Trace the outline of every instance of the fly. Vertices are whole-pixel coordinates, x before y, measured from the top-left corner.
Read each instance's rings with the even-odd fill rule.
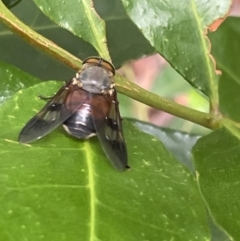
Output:
[[[119,104],[116,90],[114,86],[114,82],[115,68],[111,63],[99,57],[89,57],[83,61],[81,70],[61,88],[34,117],[24,126],[19,135],[19,142],[24,143],[30,143],[43,137],[62,124],[64,129],[71,135],[80,139],[88,138],[96,134],[103,149],[110,162],[117,170],[122,171],[126,168],[128,168],[127,163],[128,162],[127,151],[122,128],[122,121],[119,110]]]

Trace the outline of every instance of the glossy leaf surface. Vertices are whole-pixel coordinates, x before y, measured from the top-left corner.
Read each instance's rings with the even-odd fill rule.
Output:
[[[4,102],[6,99],[10,97],[18,91],[18,90],[26,88],[40,82],[40,80],[18,69],[3,62],[0,62],[0,104]]]
[[[238,160],[239,130],[228,120],[220,120],[227,129],[216,131],[202,138],[198,135],[184,133],[180,131],[169,130],[131,120],[124,120],[124,131],[129,153],[129,163],[131,170],[121,173],[114,170],[109,163],[96,137],[86,141],[79,141],[68,136],[61,127],[44,138],[29,145],[21,145],[16,142],[19,132],[24,125],[46,102],[39,100],[38,95],[51,96],[59,89],[62,83],[50,82],[19,91],[12,99],[4,101],[0,109],[0,194],[1,198],[0,217],[0,240],[66,240],[201,240],[222,241],[239,239],[238,169]],[[124,0],[124,9],[120,1],[93,1],[95,10],[91,9],[93,5],[87,5],[87,10],[99,16],[106,25],[106,38],[112,59],[117,67],[126,60],[151,52],[155,48],[162,54],[178,72],[194,86],[210,96],[210,101],[218,106],[217,90],[218,84],[213,63],[209,56],[209,44],[205,36],[206,27],[227,12],[230,1],[191,1],[179,2],[145,1],[133,2]],[[239,19],[233,18],[224,23],[216,33],[210,35],[213,48],[212,52],[223,74],[220,80],[220,107],[223,114],[235,120],[239,121],[238,60],[238,33]],[[40,52],[34,51],[26,53],[23,49],[22,39],[11,42],[13,35],[8,31],[0,30],[0,42],[1,58],[8,62],[10,59],[22,64],[22,68],[45,79],[67,79],[73,77],[75,71],[63,68],[63,64],[52,66],[50,62],[42,60]],[[97,53],[92,47],[88,48],[97,38],[89,35],[89,43],[83,42],[84,34],[74,38],[70,32],[62,30],[48,19],[42,17],[27,7],[30,2],[25,2],[21,17],[28,25],[56,42],[80,58]],[[3,63],[0,72],[0,92],[3,99],[8,98],[20,89],[33,86],[38,80]],[[80,23],[74,21],[81,17],[74,4],[76,0],[66,2],[54,0],[49,4],[44,1],[36,0],[37,4],[46,10],[49,5],[51,12],[50,17],[59,17],[57,23],[64,24],[71,32]],[[167,80],[159,84],[161,90],[167,89],[171,97],[176,91]],[[198,181],[194,179],[191,148],[199,138],[193,152]],[[208,217],[205,209],[207,205],[214,221],[215,227],[208,223]],[[90,33],[99,23],[95,21],[93,25],[87,27]],[[60,10],[52,7],[61,5]],[[197,108],[193,101],[191,108]],[[216,116],[216,122],[222,116]],[[197,188],[199,184],[202,196]],[[139,90],[139,97],[144,94]],[[127,104],[128,111],[132,111]],[[144,133],[137,128],[151,134]],[[25,14],[28,8],[29,14]]]
[[[86,41],[91,43],[102,57],[109,60],[108,51],[106,45],[105,46],[106,40],[105,25],[104,21],[100,19],[95,10],[92,6],[92,1],[88,0],[76,1],[78,0],[64,1],[54,1],[34,0],[40,9],[51,19],[59,25],[64,28],[68,30],[74,34],[82,38]],[[67,14],[62,14],[65,12]]]
[[[170,1],[166,2],[150,0],[133,1],[131,0],[122,0],[122,1],[129,16],[142,32],[151,44],[151,45],[155,47],[160,54],[164,56],[169,63],[191,84],[211,98],[214,104],[218,102],[217,95],[217,75],[216,75],[213,62],[209,55],[210,47],[209,43],[204,34],[208,26],[213,23],[216,19],[223,17],[227,12],[230,6],[230,1],[220,1],[216,0],[206,1],[200,0],[194,1],[190,0],[182,2],[183,1]]]
[[[240,213],[239,194],[240,196],[239,172],[240,166],[239,162],[240,156],[240,140],[232,133],[225,129],[220,129],[207,136],[201,138],[194,147],[193,152],[196,171],[197,171],[199,186],[210,211],[217,223],[235,240],[239,240],[240,234],[239,226],[240,222],[239,219]]]
[[[44,138],[30,145],[23,145],[16,142],[18,133],[24,124],[45,102],[35,97],[40,93],[47,96],[56,91],[60,83],[52,82],[37,85],[21,91],[3,105],[0,112],[1,122],[0,148],[2,153],[0,163],[0,175],[1,181],[0,190],[2,201],[0,230],[6,241],[10,240],[9,232],[19,239],[26,237],[30,239],[63,240],[137,240],[147,239],[151,240],[164,239],[189,240],[209,240],[209,234],[206,214],[202,200],[198,192],[195,180],[189,172],[169,153],[159,140],[152,136],[141,132],[128,121],[124,120],[124,131],[129,154],[129,164],[131,169],[122,173],[114,170],[106,158],[96,138],[92,138],[88,141],[80,141],[67,136],[61,128],[53,132]]]
[[[216,32],[210,34],[209,36],[212,43],[212,52],[217,62],[217,68],[221,70],[222,74],[219,81],[219,90],[220,106],[221,110],[225,115],[234,120],[239,121],[240,119],[240,110],[239,106],[240,98],[240,71],[239,66],[240,44],[240,31],[239,26],[240,22],[240,18],[234,17],[230,17],[220,26]],[[220,41],[221,45],[218,45]]]

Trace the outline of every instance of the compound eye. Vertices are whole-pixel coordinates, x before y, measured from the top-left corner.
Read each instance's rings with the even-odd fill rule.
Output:
[[[103,59],[103,58],[92,56],[93,57],[89,57],[83,61],[82,65],[87,64],[96,65],[104,68],[109,71],[111,71],[115,76],[115,69],[113,65],[109,62]]]

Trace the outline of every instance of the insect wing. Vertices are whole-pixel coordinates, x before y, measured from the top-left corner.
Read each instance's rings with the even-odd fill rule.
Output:
[[[68,118],[81,106],[84,101],[85,97],[85,92],[79,88],[75,88],[71,85],[72,81],[69,81],[66,85],[62,87],[52,99],[41,109],[39,113],[34,116],[24,127],[21,131],[19,135],[19,142],[26,143],[32,142],[46,135],[56,128],[60,125]]]
[[[115,89],[112,96],[108,95],[98,95],[98,102],[96,97],[92,104],[92,109],[93,123],[99,140],[105,153],[108,157],[111,163],[117,170],[122,171],[128,167],[127,164],[128,161],[126,145],[124,139],[120,114],[118,106],[118,103]]]

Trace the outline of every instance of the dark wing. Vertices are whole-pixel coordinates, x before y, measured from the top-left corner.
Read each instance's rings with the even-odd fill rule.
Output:
[[[96,95],[91,99],[93,100],[91,105],[92,111],[93,123],[98,137],[104,151],[111,163],[117,170],[122,171],[127,168],[128,168],[127,163],[128,161],[126,145],[124,139],[120,114],[118,106],[118,102],[115,89],[114,90],[113,95]]]
[[[60,125],[68,118],[81,106],[85,99],[85,92],[81,88],[77,86],[72,84],[72,81],[69,81],[66,85],[62,87],[50,101],[41,109],[39,113],[34,116],[24,127],[21,131],[19,135],[19,142],[26,143],[32,142],[46,135],[56,128]]]

